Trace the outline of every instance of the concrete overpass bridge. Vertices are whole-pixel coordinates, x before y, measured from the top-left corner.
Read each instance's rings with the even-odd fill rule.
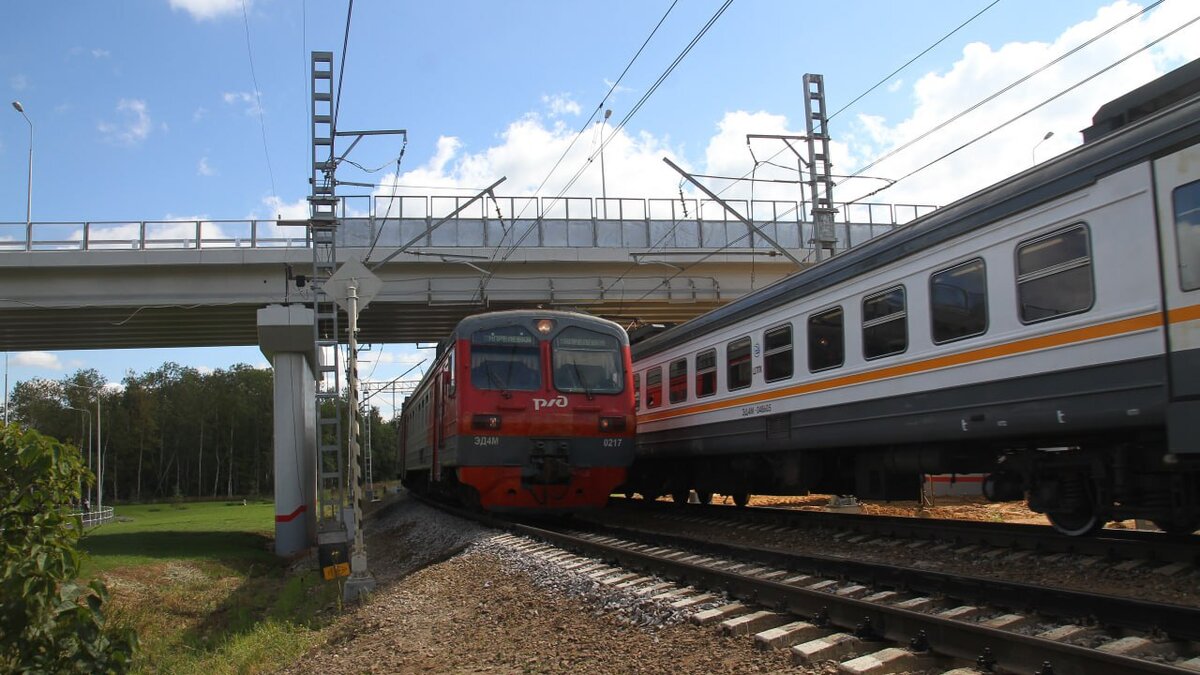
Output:
[[[582,310],[626,323],[682,322],[798,270],[797,266],[713,201],[690,199],[505,198],[475,204],[439,226],[467,197],[397,197],[372,199],[362,213],[345,212],[337,237],[338,261],[354,257],[372,267],[412,240],[413,245],[373,270],[383,282],[382,289],[360,319],[360,342],[382,343],[437,341],[463,316],[485,310],[535,306]],[[7,351],[108,348],[257,345],[256,311],[267,304],[311,302],[312,249],[302,221],[246,220],[0,223],[0,347]],[[730,202],[805,265],[817,261],[807,204],[784,201]],[[934,209],[930,206],[877,204],[838,205],[837,250],[845,250]]]

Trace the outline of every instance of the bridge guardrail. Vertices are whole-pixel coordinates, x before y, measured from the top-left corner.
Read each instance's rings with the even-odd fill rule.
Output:
[[[766,250],[772,247],[715,201],[694,199],[562,198],[507,197],[480,201],[432,231],[428,230],[470,197],[414,196],[372,196],[362,210],[353,207],[361,203],[352,197],[343,202],[344,227],[339,231],[339,246],[371,246],[394,248],[424,233],[423,247],[620,247],[624,248]],[[305,229],[280,225],[278,220],[240,220],[0,222],[0,251],[176,250],[242,248],[309,248]],[[856,203],[840,205],[835,227],[840,249],[850,248],[935,209],[930,205]],[[803,220],[806,202],[779,200],[729,200],[730,205],[747,215],[781,245],[790,249],[810,249],[813,223]]]

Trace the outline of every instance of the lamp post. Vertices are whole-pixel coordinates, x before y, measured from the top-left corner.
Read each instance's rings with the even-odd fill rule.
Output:
[[[93,445],[92,438],[91,415],[91,411],[84,408],[78,408],[71,406],[65,406],[69,409],[81,412],[87,415],[88,421],[88,468],[91,469],[91,461]]]
[[[607,208],[606,181],[604,157],[604,128],[608,119],[610,118],[612,113],[611,109],[606,109],[603,116],[600,137],[600,153],[602,180],[602,202],[603,216],[607,221]]]
[[[8,389],[9,354],[6,350],[5,355],[4,389],[4,423],[6,426],[9,422],[9,400]]]
[[[1042,138],[1041,140],[1036,143],[1031,151],[1031,155],[1032,163],[1036,165],[1036,151],[1039,146],[1047,140],[1054,136],[1054,131],[1048,131]]]
[[[96,506],[98,511],[102,507],[103,491],[103,470],[102,453],[103,447],[101,429],[101,399],[102,385],[97,387],[89,387],[67,382],[63,382],[65,385],[81,389],[85,389],[93,393],[96,399],[96,460],[97,494]]]
[[[31,241],[30,231],[31,225],[31,204],[32,182],[33,133],[33,126],[31,121],[26,114],[21,103],[15,100],[11,102],[11,106],[24,117],[29,126],[28,176],[27,183],[27,215],[26,219],[27,227],[27,242]]]

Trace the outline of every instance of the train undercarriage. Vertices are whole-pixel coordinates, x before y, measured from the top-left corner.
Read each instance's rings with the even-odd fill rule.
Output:
[[[1044,513],[1057,530],[1071,536],[1091,535],[1110,521],[1133,519],[1150,521],[1168,533],[1189,533],[1200,529],[1200,456],[1166,454],[1159,442],[1132,439],[1119,443],[1094,441],[1072,446],[973,449],[954,447],[800,451],[711,456],[687,459],[667,457],[637,461],[623,490],[652,498],[670,494],[675,501],[685,501],[694,489],[701,502],[708,502],[714,493],[731,496],[739,506],[748,503],[750,495],[800,495],[810,493],[852,495],[866,500],[919,500],[924,474],[983,473],[983,496],[994,501],[1026,501],[1032,511]]]

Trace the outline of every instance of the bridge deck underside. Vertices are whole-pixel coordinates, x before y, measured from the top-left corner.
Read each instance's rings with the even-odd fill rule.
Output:
[[[145,308],[118,307],[106,308],[79,308],[67,310],[19,309],[0,310],[0,346],[6,351],[127,348],[231,346],[258,344],[256,313],[262,304],[222,306]],[[359,343],[400,343],[435,342],[446,336],[463,317],[480,312],[532,307],[579,310],[614,320],[627,327],[636,320],[651,323],[678,323],[720,306],[720,301],[701,301],[686,303],[650,302],[630,303],[612,302],[562,303],[491,302],[486,305],[474,304],[433,305],[418,303],[379,302],[371,304],[360,317]]]

